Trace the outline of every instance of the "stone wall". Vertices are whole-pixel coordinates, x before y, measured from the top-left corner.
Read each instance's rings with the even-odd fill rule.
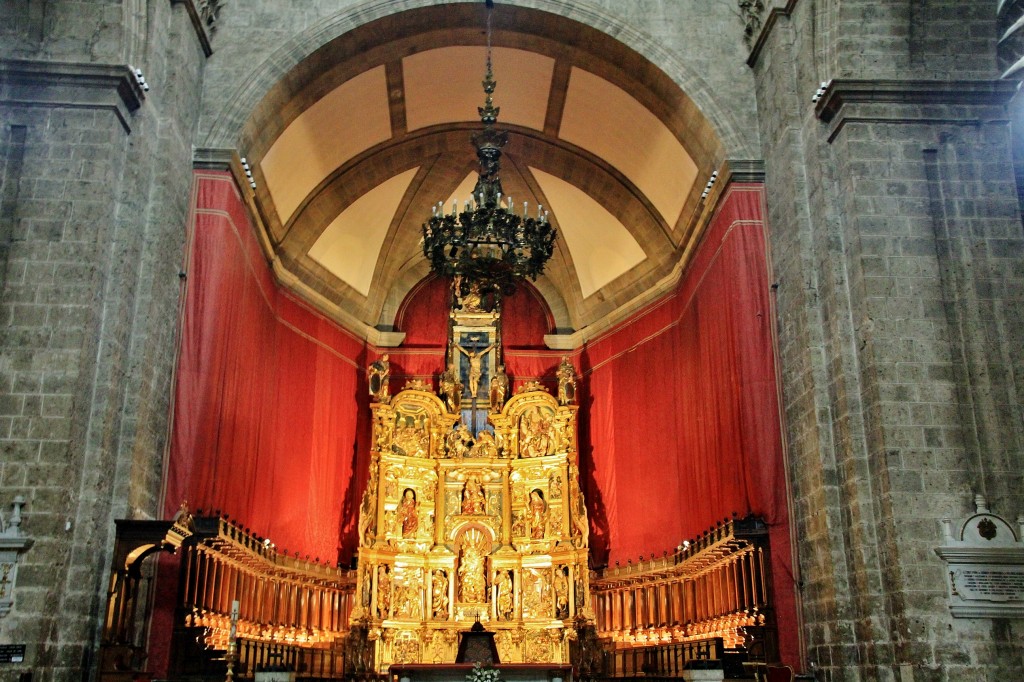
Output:
[[[22,558],[13,612],[0,621],[0,641],[28,644],[25,666],[0,665],[0,680],[16,679],[21,670],[32,670],[35,680],[77,679],[94,668],[115,518],[149,518],[157,512],[175,345],[178,295],[190,183],[191,152],[204,57],[184,5],[168,3],[5,2],[0,22],[11,41],[0,40],[7,58],[0,63],[0,120],[3,280],[0,296],[0,500],[6,515],[15,494],[27,497],[22,529],[36,541]],[[143,93],[127,64],[143,69],[151,90]]]
[[[780,15],[753,57],[766,170],[776,278],[783,389],[798,542],[806,651],[821,679],[1008,680],[1021,668],[1020,621],[953,620],[946,605],[946,575],[934,549],[942,543],[941,519],[965,516],[977,491],[988,495],[997,511],[1011,518],[1021,512],[1021,407],[1016,397],[1022,337],[1021,222],[1014,184],[1007,110],[1013,86],[995,81],[949,82],[994,76],[994,11],[983,17],[983,3],[845,3],[831,15],[811,3],[796,2]],[[810,101],[820,82],[836,79],[819,105]],[[966,43],[977,48],[958,61],[949,51]]]

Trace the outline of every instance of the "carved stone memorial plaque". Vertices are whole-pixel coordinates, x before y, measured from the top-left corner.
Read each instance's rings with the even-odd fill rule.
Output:
[[[944,520],[945,544],[935,552],[947,562],[947,589],[952,616],[967,618],[1024,617],[1024,542],[1021,537],[1024,526],[1024,519],[1019,519],[1017,531],[1004,519],[989,512],[984,498],[978,494],[976,498],[977,513],[963,521],[955,533],[952,520]]]

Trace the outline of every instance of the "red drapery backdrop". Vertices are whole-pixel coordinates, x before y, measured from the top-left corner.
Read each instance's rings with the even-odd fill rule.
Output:
[[[167,471],[164,513],[171,515],[184,499],[192,509],[219,510],[284,549],[332,562],[348,558],[354,546],[358,500],[365,475],[365,446],[368,423],[368,400],[364,382],[366,344],[277,288],[258,245],[231,176],[227,173],[197,172],[187,291],[184,300],[170,454]]]
[[[783,632],[795,632],[795,608],[773,344],[762,186],[733,184],[727,191],[701,245],[676,290],[570,355],[581,374],[581,452],[595,563],[622,561],[669,550],[731,514],[764,516],[771,529],[773,577]],[[365,480],[369,422],[364,367],[380,353],[277,288],[254,236],[233,180],[227,173],[198,172],[188,285],[184,302],[171,448],[167,468],[165,514],[172,515],[183,499],[193,508],[219,509],[280,547],[325,559],[348,558],[355,546],[358,503]],[[443,366],[447,292],[441,279],[417,287],[400,309],[400,328],[409,334],[403,348],[390,350],[394,391],[408,377],[432,378]],[[550,379],[562,353],[543,349],[543,334],[551,332],[551,316],[533,291],[523,291],[506,304],[506,363],[513,380]],[[783,638],[783,660],[796,662],[795,638]]]
[[[592,554],[598,563],[619,562],[669,551],[733,514],[763,516],[770,529],[772,569],[781,632],[796,633],[793,569],[772,328],[774,321],[769,290],[769,271],[762,185],[734,184],[727,190],[697,252],[675,291],[585,346],[579,360],[585,376],[582,389],[581,440],[586,492],[592,516]],[[797,662],[796,637],[784,637],[782,644],[783,661]]]

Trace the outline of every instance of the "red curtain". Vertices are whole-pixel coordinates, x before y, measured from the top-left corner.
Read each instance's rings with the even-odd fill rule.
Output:
[[[165,513],[171,515],[184,499],[192,509],[219,510],[284,549],[326,561],[345,560],[353,548],[355,520],[366,466],[357,443],[366,443],[368,402],[363,377],[364,343],[280,290],[273,282],[230,174],[203,172],[196,174],[196,199],[187,288],[182,315],[180,352],[165,497]]]
[[[770,528],[773,577],[783,632],[795,632],[794,587],[774,353],[762,186],[733,184],[725,196],[677,290],[584,347],[580,362],[585,372],[581,421],[585,487],[593,525],[592,554],[598,562],[622,563],[671,550],[729,516],[755,514],[764,517]],[[783,642],[784,660],[796,662],[795,637]]]
[[[446,278],[430,275],[414,287],[406,296],[397,313],[395,324],[398,331],[404,332],[406,336],[403,342],[403,347],[445,347],[448,333],[449,284]]]
[[[540,293],[528,281],[520,284],[512,295],[504,299],[502,315],[502,331],[503,343],[506,350],[533,348],[545,349],[544,336],[553,332],[554,323],[546,303]]]
[[[770,525],[773,557],[772,568],[783,631],[795,631],[791,557],[774,359],[762,186],[734,185],[729,188],[693,260],[676,290],[569,356],[582,374],[580,416],[582,468],[592,527],[592,553],[596,563],[622,561],[669,550],[732,514],[761,514]],[[188,282],[181,323],[181,342],[164,510],[169,517],[184,499],[194,508],[219,509],[283,548],[324,559],[348,559],[354,549],[359,497],[366,479],[369,414],[364,372],[367,361],[381,354],[275,286],[233,181],[227,173],[198,172]],[[430,380],[443,366],[447,296],[443,280],[432,280],[415,289],[399,313],[400,329],[410,334],[403,348],[389,350],[394,392],[411,376]],[[541,380],[549,384],[562,353],[543,349],[543,334],[550,331],[550,314],[530,290],[509,301],[506,364],[514,381]],[[784,661],[796,661],[795,638],[782,638]]]

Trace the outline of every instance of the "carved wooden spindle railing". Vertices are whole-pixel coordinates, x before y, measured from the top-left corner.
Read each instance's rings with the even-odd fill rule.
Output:
[[[775,659],[774,631],[767,528],[761,520],[749,517],[741,520],[726,520],[695,539],[680,546],[676,552],[605,570],[593,582],[598,633],[606,648],[613,651],[610,674],[625,674],[636,665],[647,666],[649,672],[670,674],[688,657],[720,656],[723,650],[744,650],[751,659]],[[679,644],[705,642],[700,648],[679,648]]]
[[[240,640],[306,649],[329,649],[344,638],[353,606],[355,576],[353,572],[278,552],[275,546],[220,518],[214,536],[183,548],[181,598],[182,626],[189,628],[204,628],[206,648],[227,650],[232,604],[239,601],[237,635]],[[239,650],[242,657],[247,650],[257,651],[258,647],[247,645]]]

